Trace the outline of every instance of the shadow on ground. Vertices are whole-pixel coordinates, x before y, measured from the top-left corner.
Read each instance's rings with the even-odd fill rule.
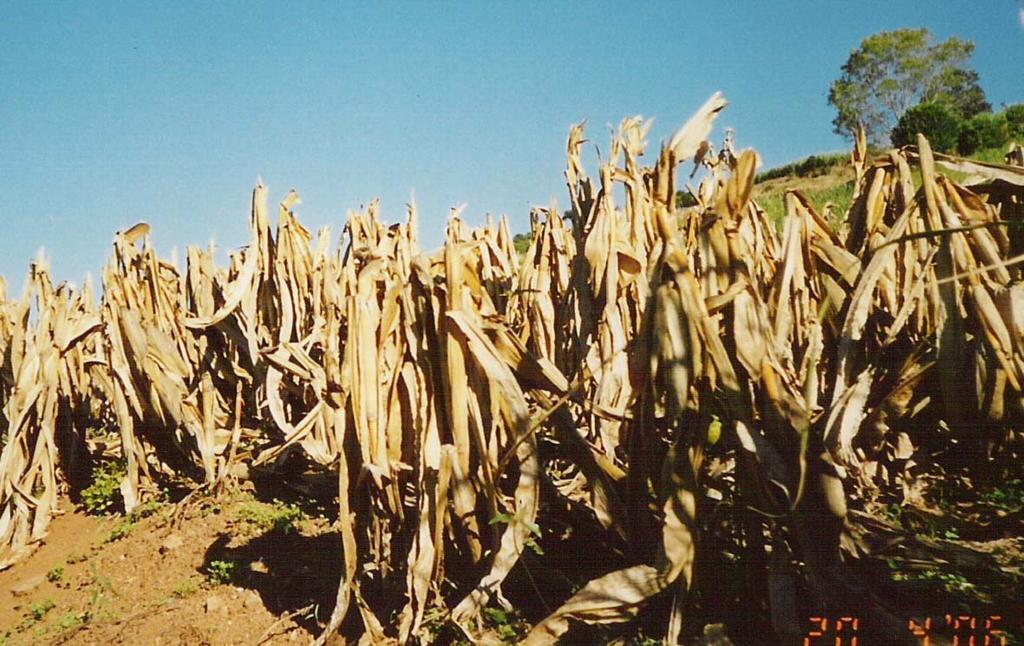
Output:
[[[295,623],[314,634],[318,634],[328,619],[333,608],[342,565],[340,536],[335,532],[312,537],[274,530],[254,538],[243,545],[230,547],[231,536],[223,533],[208,547],[204,558],[203,571],[208,574],[219,563],[230,564],[230,582],[240,587],[256,591],[269,611],[278,615],[298,613],[291,617]],[[308,612],[301,611],[310,605],[314,608]]]

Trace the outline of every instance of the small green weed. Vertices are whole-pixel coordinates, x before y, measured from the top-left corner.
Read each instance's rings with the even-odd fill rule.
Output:
[[[506,643],[518,643],[525,635],[527,627],[519,616],[513,611],[507,611],[501,608],[496,608],[488,607],[484,609],[484,614],[493,626],[501,640]]]
[[[932,483],[927,492],[927,497],[933,501],[937,506],[945,508],[955,505],[959,501],[963,499],[965,491],[961,483],[954,478],[944,478],[936,480]]]
[[[973,591],[975,587],[965,576],[955,572],[943,572],[936,569],[930,569],[915,573],[906,573],[898,571],[899,567],[893,560],[889,559],[886,564],[893,572],[892,577],[893,581],[932,581],[939,582],[946,591],[952,593]]]
[[[46,577],[48,581],[55,583],[60,582],[63,578],[65,571],[63,566],[56,566],[47,573]]]
[[[41,621],[56,605],[52,599],[48,598],[41,602],[30,604],[29,609],[29,616],[36,622]]]
[[[90,600],[87,608],[78,616],[78,620],[84,625],[88,624],[96,620],[105,620],[110,619],[114,616],[110,611],[103,608],[105,600],[105,592],[118,596],[110,579],[100,572],[96,564],[92,563],[90,567],[91,578],[90,585]]]
[[[233,560],[222,561],[220,560],[215,560],[210,562],[206,569],[207,577],[211,584],[216,585],[226,584],[232,582],[238,575],[241,569],[240,562]]]
[[[437,606],[433,606],[425,610],[422,620],[419,635],[420,639],[425,643],[434,643],[440,635],[443,630],[449,614],[445,608]]]
[[[90,594],[90,600],[88,608],[81,614],[81,620],[84,625],[94,621],[105,621],[113,618],[113,613],[109,610],[103,607],[105,602],[102,589],[94,588]]]
[[[149,501],[139,506],[129,514],[122,519],[113,529],[107,539],[107,542],[114,542],[126,537],[132,533],[140,520],[148,517],[156,513],[162,506],[162,502],[158,501]]]
[[[419,643],[428,644],[441,643],[453,646],[470,646],[470,642],[466,641],[461,629],[457,628],[450,620],[450,610],[437,606],[433,606],[426,609],[417,636]]]
[[[135,521],[130,518],[125,518],[116,525],[107,538],[107,542],[115,542],[130,535],[135,528],[136,524]]]
[[[530,536],[525,542],[525,546],[538,555],[543,555],[544,551],[536,541],[537,538],[542,538],[542,534],[540,528],[536,523],[517,518],[517,516],[507,513],[500,513],[493,517],[489,522],[490,525],[500,524],[510,524],[517,521],[527,527],[533,536]]]
[[[112,431],[105,425],[100,424],[96,426],[91,426],[86,429],[86,435],[89,440],[101,440],[105,438],[111,437],[116,435],[116,431]]]
[[[93,563],[90,568],[92,581],[91,582],[94,587],[101,592],[109,592],[116,595],[116,592],[111,581],[108,577],[101,573],[95,563]]]
[[[1024,482],[1020,479],[1013,479],[981,495],[981,501],[990,504],[1004,511],[1010,512],[1024,507]]]
[[[947,572],[941,572],[937,570],[926,570],[919,575],[917,579],[926,580],[931,580],[941,582],[946,590],[950,592],[964,592],[973,590],[975,586],[965,577],[957,573]]]

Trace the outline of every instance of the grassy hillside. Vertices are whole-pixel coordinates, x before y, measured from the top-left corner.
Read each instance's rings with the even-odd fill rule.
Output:
[[[814,155],[792,163],[770,169],[758,174],[754,190],[754,198],[762,207],[773,222],[780,223],[785,213],[784,197],[788,190],[799,190],[808,198],[819,214],[825,214],[826,206],[830,206],[831,218],[842,218],[852,203],[854,191],[855,176],[848,153],[832,153],[821,155]],[[1003,163],[1005,151],[1001,148],[990,148],[978,151],[969,158],[990,163]],[[946,170],[956,181],[961,181],[967,176]],[[919,184],[921,178],[915,172],[915,184]],[[872,153],[868,158],[874,158],[878,153]]]
[[[754,188],[754,198],[765,210],[771,220],[780,223],[785,213],[784,198],[786,191],[799,190],[810,200],[816,211],[824,214],[827,206],[836,217],[841,217],[848,209],[853,199],[855,176],[852,166],[847,158],[844,162],[835,164],[820,174],[808,176],[801,176],[796,174],[780,176],[758,182]]]

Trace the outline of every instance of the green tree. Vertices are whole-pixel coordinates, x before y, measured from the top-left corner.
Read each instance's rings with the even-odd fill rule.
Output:
[[[1020,138],[1024,138],[1024,104],[1015,104],[1006,107],[1002,113],[1007,123],[1010,137]]]
[[[950,152],[958,145],[961,126],[961,122],[953,111],[945,105],[940,103],[924,103],[908,109],[900,118],[891,135],[892,143],[897,146],[916,144],[916,134],[921,133],[928,139],[933,149],[942,152]]]
[[[990,114],[982,113],[974,116],[962,124],[959,139],[959,153],[969,155],[980,149],[999,148],[1005,146],[1010,136],[1006,118],[1003,114]]]
[[[899,119],[908,109],[921,103],[943,103],[958,117],[967,118],[990,108],[978,83],[978,74],[967,66],[975,44],[955,37],[936,43],[928,29],[900,29],[875,34],[864,39],[859,48],[853,51],[842,68],[842,76],[831,83],[828,101],[837,111],[833,124],[836,133],[852,139],[858,126],[864,126],[871,144],[883,145]]]
[[[969,119],[977,115],[991,112],[992,106],[987,100],[984,92],[980,86],[977,72],[973,70],[954,67],[949,67],[942,71],[933,81],[922,97],[922,102],[930,102],[941,103],[952,109],[962,119]]]
[[[688,191],[677,191],[675,203],[676,208],[689,208],[697,205],[697,199]]]

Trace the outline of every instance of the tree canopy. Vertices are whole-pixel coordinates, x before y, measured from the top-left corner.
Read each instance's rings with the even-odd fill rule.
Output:
[[[884,145],[890,133],[902,115],[913,106],[923,103],[941,103],[962,120],[991,109],[978,82],[978,73],[968,66],[974,47],[974,43],[954,37],[937,43],[928,29],[901,29],[878,33],[864,39],[859,48],[853,51],[842,68],[842,76],[831,83],[828,101],[838,112],[832,123],[837,134],[852,138],[858,126],[863,126],[871,143]]]

